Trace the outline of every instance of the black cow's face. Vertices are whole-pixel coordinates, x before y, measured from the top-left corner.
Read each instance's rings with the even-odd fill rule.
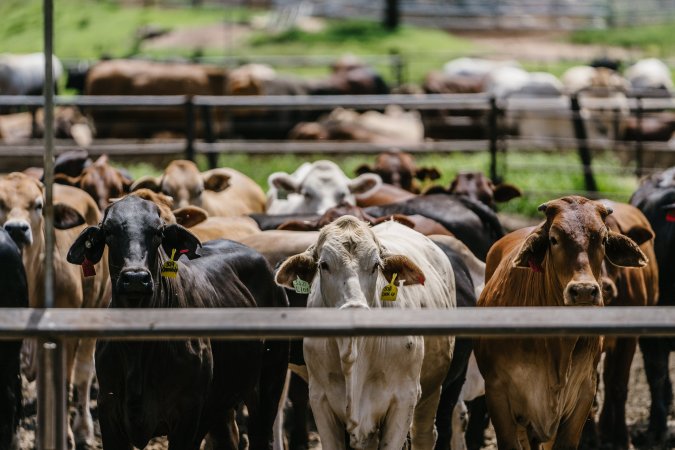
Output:
[[[75,264],[89,264],[99,262],[106,244],[109,251],[109,264],[113,290],[113,299],[117,299],[129,306],[139,305],[143,299],[153,297],[159,282],[161,265],[168,259],[159,250],[160,245],[169,256],[175,248],[176,261],[184,253],[191,259],[198,257],[196,250],[201,244],[197,238],[178,224],[165,224],[160,217],[159,208],[153,203],[135,196],[128,196],[110,206],[106,211],[102,224],[86,228],[72,246],[68,255],[68,261]]]

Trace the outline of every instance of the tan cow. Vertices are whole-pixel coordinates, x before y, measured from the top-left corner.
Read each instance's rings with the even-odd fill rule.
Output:
[[[505,236],[494,244],[487,257],[486,285],[477,304],[482,307],[501,306],[602,306],[603,302],[599,281],[603,260],[625,267],[644,267],[647,263],[646,256],[631,239],[608,229],[605,220],[612,211],[600,203],[576,196],[551,201],[540,206],[547,219],[539,227],[521,229]],[[474,349],[479,368],[485,380],[486,399],[500,449],[539,448],[539,444],[551,442],[556,449],[576,449],[582,429],[590,411],[596,388],[596,368],[601,350],[601,337],[558,337],[554,338],[476,338]]]
[[[83,270],[66,262],[67,250],[85,227],[86,216],[96,224],[100,219],[97,206],[86,193],[75,188],[55,185],[54,192],[55,239],[54,264],[54,303],[56,307],[82,308],[104,307],[110,298],[110,286],[106,258],[93,266],[97,275],[84,278]],[[36,308],[44,307],[45,270],[43,261],[45,248],[44,235],[44,221],[42,213],[44,202],[44,188],[40,182],[22,173],[15,172],[0,178],[0,223],[21,248],[24,266],[27,274],[30,306]],[[73,383],[77,393],[76,416],[68,437],[74,437],[76,443],[90,442],[94,436],[92,417],[89,410],[89,392],[94,369],[93,363],[95,339],[82,339],[67,341],[67,374],[69,383]]]
[[[131,187],[132,191],[142,188],[146,188],[172,197],[174,206],[180,209],[189,205],[197,206],[204,209],[211,216],[225,217],[264,212],[266,200],[265,194],[259,186],[251,179],[242,173],[230,168],[218,168],[201,173],[193,162],[185,160],[176,160],[169,164],[161,177],[146,176],[139,179]]]

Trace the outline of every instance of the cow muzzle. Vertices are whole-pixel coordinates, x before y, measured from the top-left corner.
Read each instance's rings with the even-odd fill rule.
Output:
[[[153,293],[153,283],[151,274],[146,269],[124,269],[120,274],[116,284],[118,294],[135,295],[148,295]]]
[[[567,286],[564,292],[564,299],[565,305],[572,306],[600,306],[603,304],[602,299],[602,292],[597,282],[570,282]]]
[[[8,233],[12,239],[17,245],[20,249],[21,248],[26,245],[30,246],[33,242],[32,231],[29,223],[24,220],[10,220],[5,223],[4,228]]]

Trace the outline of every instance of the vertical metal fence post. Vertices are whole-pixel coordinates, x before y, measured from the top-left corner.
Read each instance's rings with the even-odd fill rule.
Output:
[[[201,112],[201,116],[204,128],[204,143],[214,143],[216,139],[213,128],[213,120],[212,107],[208,105],[201,105],[200,110]],[[218,159],[219,153],[214,152],[207,153],[208,164],[210,169],[216,168],[218,164]]]
[[[67,408],[64,347],[62,341],[57,343],[40,341],[37,349],[38,367],[38,420],[36,434],[38,450],[66,450],[66,432]],[[45,287],[44,308],[54,307],[54,269],[53,265],[54,239],[53,179],[54,165],[54,152],[53,131],[54,113],[53,40],[53,0],[43,0],[45,74],[44,81],[44,171],[45,193],[44,216],[45,250],[44,257]]]
[[[642,98],[643,97],[639,96],[635,98],[637,103],[636,108],[636,124],[637,132],[636,136],[635,149],[636,167],[635,172],[636,176],[641,177],[643,174],[643,156],[644,152],[643,145],[642,133],[643,111],[643,105]]]
[[[489,100],[490,110],[488,119],[490,162],[490,178],[496,183],[498,179],[497,166],[498,138],[498,115],[499,113],[497,105],[497,101],[495,96],[491,96]]]
[[[577,94],[570,95],[570,107],[572,114],[572,119],[575,135],[577,142],[579,157],[581,159],[586,190],[590,192],[597,192],[597,185],[594,178],[592,167],[592,163],[590,150],[588,146],[587,135],[580,108],[579,100]]]
[[[185,112],[186,142],[185,155],[185,159],[192,161],[196,160],[195,159],[195,151],[194,147],[195,133],[195,122],[194,105],[191,97],[189,95],[185,100],[184,106]]]

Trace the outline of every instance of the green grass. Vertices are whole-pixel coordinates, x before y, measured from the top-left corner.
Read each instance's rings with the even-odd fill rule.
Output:
[[[509,153],[506,160],[506,181],[519,187],[525,195],[500,206],[500,211],[537,218],[540,214],[537,210],[538,205],[553,198],[575,192],[584,191],[584,182],[578,157],[574,152],[562,153]],[[374,156],[358,155],[277,155],[277,156],[233,154],[220,156],[219,165],[234,168],[248,175],[267,191],[267,176],[276,171],[292,172],[303,162],[329,158],[339,164],[348,176],[354,176],[354,170],[361,164],[374,162]],[[440,169],[443,178],[434,183],[448,186],[458,171],[489,171],[489,157],[487,153],[457,153],[416,155],[417,166],[434,166]],[[637,178],[630,174],[620,175],[612,173],[604,173],[597,169],[620,166],[618,159],[610,153],[594,155],[595,177],[602,196],[619,201],[627,201],[637,186]],[[138,177],[142,175],[159,175],[161,169],[146,165],[129,167],[133,176]],[[200,168],[207,169],[206,158],[197,160]]]
[[[575,43],[584,44],[597,44],[639,49],[645,52],[650,56],[661,57],[663,58],[671,56],[675,53],[675,41],[673,38],[673,29],[675,22],[670,22],[662,24],[628,27],[621,27],[605,30],[583,30],[572,33],[570,40]]]

